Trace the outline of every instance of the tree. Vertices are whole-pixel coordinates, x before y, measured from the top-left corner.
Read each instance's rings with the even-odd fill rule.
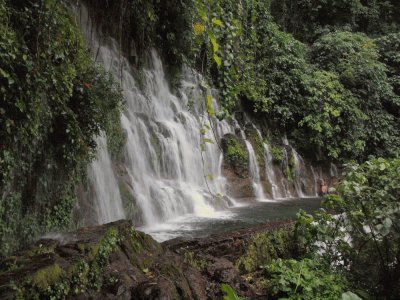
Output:
[[[367,117],[365,124],[365,142],[366,146],[365,151],[362,157],[365,158],[370,154],[394,156],[399,154],[400,139],[399,130],[399,123],[396,117],[392,112],[400,110],[400,102],[398,97],[393,91],[392,87],[386,74],[388,70],[385,65],[379,61],[379,56],[376,45],[373,40],[363,34],[347,32],[335,32],[324,35],[313,44],[311,51],[312,60],[316,63],[319,68],[329,71],[337,73],[340,81],[358,100],[359,108]]]
[[[325,207],[334,211],[336,215],[329,214],[323,208],[313,217],[303,213],[299,215],[298,232],[310,254],[320,256],[329,264],[346,272],[348,278],[354,287],[365,291],[374,298],[379,297],[387,297],[384,299],[399,299],[400,295],[400,227],[400,159],[386,160],[378,157],[362,164],[348,164],[345,178],[337,189],[337,194],[330,195],[324,202]]]

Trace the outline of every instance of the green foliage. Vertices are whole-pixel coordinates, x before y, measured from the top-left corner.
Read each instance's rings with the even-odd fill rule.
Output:
[[[236,293],[232,288],[232,287],[226,284],[222,284],[221,287],[221,291],[225,294],[223,298],[223,300],[241,300],[244,298],[239,297]]]
[[[229,138],[227,141],[227,147],[225,152],[225,156],[226,162],[238,169],[243,169],[247,170],[248,168],[248,164],[249,158],[248,153],[245,148],[243,144],[240,143],[237,139],[233,138]]]
[[[186,59],[191,56],[192,50],[192,16],[195,9],[193,0],[121,0],[117,1],[99,0],[83,0],[90,7],[89,12],[97,24],[102,24],[102,29],[104,33],[113,37],[121,44],[121,47],[125,53],[129,53],[131,62],[139,66],[143,66],[143,62],[145,62],[147,57],[148,49],[152,47],[159,50],[164,60],[169,63],[165,65],[173,78],[177,75]]]
[[[383,296],[387,299],[398,299],[400,295],[400,278],[398,258],[400,254],[400,237],[398,226],[400,215],[400,176],[400,159],[386,160],[378,157],[360,165],[356,164],[348,164],[346,176],[337,190],[337,194],[329,196],[325,201],[325,206],[337,212],[340,216],[334,216],[322,210],[313,218],[304,214],[300,214],[298,230],[300,238],[310,253],[321,253],[323,257],[329,264],[338,266],[346,273],[352,285],[359,289],[366,291],[373,297]]]
[[[273,161],[278,164],[281,164],[283,160],[284,156],[284,152],[283,152],[282,148],[278,147],[279,146],[270,145],[271,152],[273,157]]]
[[[318,260],[304,259],[299,261],[292,259],[283,260],[278,258],[270,264],[266,269],[267,274],[270,279],[268,283],[271,294],[280,299],[295,299],[314,300],[312,299],[335,300],[340,299],[342,295],[347,289],[347,284],[346,280],[341,274],[333,272]]]
[[[74,190],[76,183],[82,179],[82,175],[96,150],[95,136],[104,131],[110,135],[110,148],[114,154],[123,142],[122,134],[119,124],[122,96],[118,86],[103,69],[93,64],[84,46],[81,35],[69,14],[61,2],[50,0],[41,0],[34,3],[19,1],[0,1],[0,52],[0,141],[0,222],[1,256],[32,240],[39,234],[51,230],[67,229],[70,225],[72,209],[76,202]]]
[[[387,69],[387,75],[395,93],[400,97],[400,33],[393,33],[381,37],[375,40],[376,45],[377,45],[380,57],[380,61],[386,65]]]
[[[399,155],[398,151],[400,143],[398,116],[398,112],[400,108],[400,102],[399,97],[395,95],[386,74],[387,70],[385,65],[378,60],[379,57],[376,45],[373,40],[362,34],[346,32],[335,32],[323,36],[314,43],[312,50],[312,56],[314,61],[323,69],[335,72],[339,75],[339,79],[343,86],[351,92],[358,101],[358,107],[367,117],[366,122],[361,122],[359,126],[355,126],[357,132],[364,132],[356,144],[359,149],[362,144],[362,140],[366,141],[363,158],[370,154],[393,156]]]
[[[185,262],[189,263],[191,265],[195,268],[200,271],[205,271],[209,263],[207,260],[197,257],[195,253],[190,251],[186,251],[188,252],[185,252]]]
[[[286,0],[269,0],[270,8],[275,20],[281,27],[281,28],[294,34],[296,38],[305,41],[311,41],[322,32],[344,29],[371,34],[381,34],[387,32],[394,32],[399,29],[400,23],[398,17],[400,10],[399,2],[395,0],[383,1],[342,0],[300,0],[296,1]]]
[[[292,257],[297,251],[294,240],[293,229],[289,228],[290,229],[281,229],[266,233],[261,233],[253,235],[250,240],[244,255],[240,257],[236,263],[237,268],[243,273],[245,272],[250,273],[258,270],[262,266],[268,265],[274,260],[278,258],[285,258]]]
[[[249,133],[245,133],[252,144],[255,151],[257,161],[260,167],[264,166],[265,165],[264,156],[264,142],[262,138],[258,132],[256,130],[252,129],[251,129]]]
[[[255,103],[255,110],[268,113],[269,117],[276,121],[284,129],[291,125],[294,120],[298,110],[298,104],[301,103],[304,94],[305,76],[310,71],[305,58],[306,50],[305,45],[297,41],[289,34],[280,31],[277,25],[271,22],[267,23],[261,28],[260,36],[259,53],[258,76],[264,77],[266,82],[266,99],[254,99]]]
[[[359,125],[366,119],[366,115],[359,108],[358,101],[339,81],[338,76],[334,73],[323,71],[316,71],[310,79],[308,86],[309,96],[304,98],[305,101],[302,106],[303,110],[303,116],[299,124],[300,128],[306,127],[303,129],[308,133],[305,142],[311,142],[314,149],[324,149],[329,157],[336,159],[340,157],[356,157],[363,153],[365,145],[363,127]]]
[[[267,118],[270,125],[288,133],[288,137],[300,150],[310,153],[317,151],[333,159],[365,159],[369,154],[397,156],[399,147],[399,97],[393,92],[398,90],[396,34],[387,35],[386,40],[379,40],[384,53],[380,63],[375,42],[363,34],[357,34],[346,31],[331,32],[332,28],[352,30],[367,26],[367,33],[375,32],[379,20],[384,20],[386,28],[381,28],[383,32],[396,28],[399,22],[394,20],[394,11],[399,9],[399,4],[386,2],[384,6],[376,2],[365,4],[358,0],[284,1],[253,1],[249,2],[224,0],[220,1],[198,1],[201,8],[198,12],[198,31],[205,37],[202,41],[203,48],[199,48],[198,57],[207,58],[202,63],[202,72],[210,75],[220,89],[224,117],[234,110],[238,97],[255,112],[258,119]],[[215,50],[223,61],[215,68],[209,63]],[[311,48],[296,39],[301,32],[301,40],[316,40]],[[296,38],[280,29],[292,28]],[[205,45],[209,55],[201,52]],[[282,28],[275,24],[272,15]],[[210,29],[213,37],[208,36]]]

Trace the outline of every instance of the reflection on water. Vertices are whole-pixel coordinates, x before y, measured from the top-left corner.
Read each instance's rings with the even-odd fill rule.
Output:
[[[139,229],[153,236],[156,240],[160,242],[179,237],[189,238],[192,237],[205,237],[214,234],[227,232],[238,229],[277,220],[293,219],[298,211],[301,209],[312,212],[319,208],[321,203],[321,199],[313,198],[304,198],[300,199],[280,200],[273,201],[256,202],[248,206],[236,207],[232,208],[227,211],[216,212],[209,216],[200,217],[193,215],[188,215],[177,218],[167,223],[161,224],[151,227],[143,227]]]

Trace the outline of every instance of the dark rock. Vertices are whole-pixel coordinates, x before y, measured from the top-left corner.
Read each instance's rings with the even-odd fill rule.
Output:
[[[257,299],[256,292],[261,293],[242,277],[235,265],[236,261],[245,253],[250,239],[256,232],[266,232],[279,228],[291,226],[291,222],[276,222],[201,239],[186,240],[178,239],[159,244],[149,236],[133,229],[131,221],[119,221],[101,226],[83,228],[72,234],[68,234],[57,240],[42,240],[29,249],[9,258],[0,273],[0,299],[13,299],[19,293],[26,298],[35,298],[46,299],[57,293],[66,294],[65,299],[192,299],[201,300],[222,298],[221,284],[226,283],[233,287],[239,295],[253,299]]]

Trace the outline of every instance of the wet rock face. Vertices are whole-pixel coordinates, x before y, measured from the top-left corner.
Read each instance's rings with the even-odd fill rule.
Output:
[[[247,254],[257,232],[268,232],[291,225],[291,222],[277,222],[202,239],[197,239],[185,241],[175,240],[159,244],[149,236],[134,229],[130,221],[120,221],[100,226],[84,228],[72,233],[59,236],[55,239],[40,240],[29,249],[9,258],[2,264],[0,274],[0,299],[7,299],[150,299],[194,299],[198,300],[213,299],[222,299],[221,284],[228,284],[236,290],[239,295],[254,299],[257,292],[254,287],[247,282],[240,272],[237,263],[241,257]]]
[[[269,143],[264,141],[261,135],[254,126],[245,126],[246,141],[242,138],[240,132],[233,134],[227,134],[222,138],[221,143],[224,155],[224,162],[222,172],[227,180],[227,194],[232,198],[247,200],[255,197],[255,193],[253,181],[250,169],[250,165],[249,154],[245,143],[249,142],[253,148],[256,162],[259,170],[259,183],[262,188],[264,196],[269,199],[278,198],[303,197],[313,197],[317,196],[320,189],[319,181],[324,180],[326,184],[325,192],[331,187],[336,187],[338,180],[338,174],[334,175],[332,169],[335,169],[319,162],[312,162],[301,157],[291,145],[273,145],[265,146]]]
[[[224,154],[224,160],[225,164],[231,168],[235,175],[241,178],[245,178],[249,177],[249,169],[248,165],[249,157],[244,141],[240,138],[235,135],[231,134],[226,134],[222,139],[221,144]]]
[[[249,158],[244,141],[235,135],[231,134],[226,134],[220,143],[224,153],[224,163],[222,172],[228,183],[227,192],[230,197],[239,198],[250,198],[254,196],[252,182],[250,177],[248,164]]]
[[[36,298],[43,299],[49,299],[53,297],[57,299],[156,299],[206,299],[205,291],[206,280],[196,269],[186,262],[184,257],[165,249],[149,236],[134,229],[130,221],[121,221],[100,226],[85,228],[56,240],[41,240],[28,250],[10,258],[3,264],[0,276],[0,299],[14,299],[18,296],[28,299]]]

